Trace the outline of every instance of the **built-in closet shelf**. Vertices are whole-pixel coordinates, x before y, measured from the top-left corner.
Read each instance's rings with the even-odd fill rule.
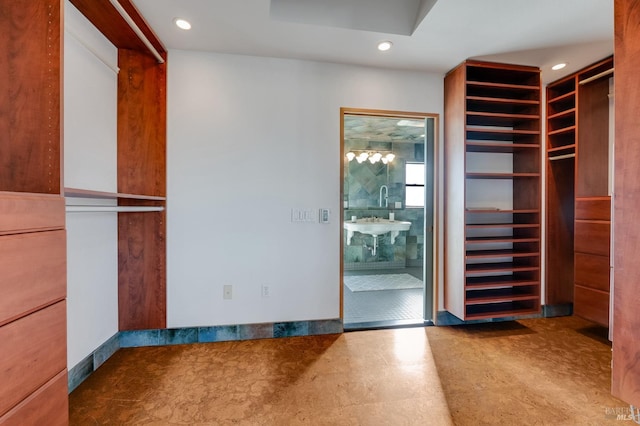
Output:
[[[506,210],[489,208],[481,209],[467,208],[465,212],[472,214],[494,214],[498,213],[527,214],[533,214],[540,213],[540,209],[528,209]]]
[[[494,263],[470,264],[466,264],[466,274],[491,273],[513,272],[530,271],[535,271],[541,268],[537,265],[518,264],[511,262],[498,262]]]
[[[466,172],[465,175],[467,179],[502,179],[525,178],[539,178],[541,174],[537,173],[488,173],[470,172]]]
[[[537,305],[538,296],[530,300],[517,302],[493,303],[483,304],[468,306],[467,308],[465,317],[469,320],[476,320],[493,318],[497,317],[518,316],[538,313],[539,309]]]
[[[165,201],[167,197],[158,196],[135,194],[119,193],[100,191],[72,188],[64,188],[64,197],[100,199],[124,199],[146,201]]]
[[[475,86],[480,87],[485,87],[495,89],[507,89],[520,90],[534,92],[538,92],[541,88],[538,86],[527,85],[515,84],[501,83],[482,81],[467,81],[466,85],[471,87]]]
[[[525,236],[527,237],[499,236],[494,236],[492,237],[467,237],[465,243],[468,244],[476,244],[499,243],[515,243],[534,242],[538,242],[541,240],[537,237],[533,237]]]
[[[552,136],[556,135],[565,134],[573,132],[575,132],[577,126],[573,125],[566,127],[562,128],[551,131],[548,132],[548,136]]]
[[[465,128],[468,140],[483,140],[514,141],[514,137],[523,136],[538,136],[540,131],[532,130],[527,130],[504,128],[502,129],[490,127],[476,126],[468,126]]]
[[[512,228],[514,229],[519,228],[521,229],[526,228],[532,229],[541,227],[538,223],[533,224],[527,223],[522,224],[516,223],[505,223],[495,224],[492,223],[488,224],[467,224],[466,227],[468,229],[483,229]]]
[[[548,120],[551,120],[561,118],[568,118],[574,115],[575,115],[576,109],[575,107],[570,109],[564,110],[559,112],[548,116]]]
[[[571,91],[563,94],[552,98],[548,100],[548,103],[551,104],[569,100],[570,98],[575,97],[575,89]]]
[[[576,147],[575,143],[571,144],[550,148],[547,151],[549,157],[553,156],[567,153],[574,152]]]
[[[499,288],[509,287],[526,286],[537,285],[538,281],[536,280],[518,277],[513,275],[502,275],[499,276],[466,277],[466,283],[465,290],[477,290]]]
[[[516,143],[483,142],[471,141],[467,141],[466,146],[466,151],[469,152],[501,153],[511,153],[525,150],[540,149],[540,144]]]
[[[485,259],[496,258],[519,257],[530,257],[539,256],[539,251],[519,251],[511,249],[505,249],[503,250],[467,250],[466,255],[467,259]]]
[[[104,213],[108,212],[123,213],[132,213],[155,212],[165,211],[163,206],[110,206],[88,205],[69,205],[64,208],[67,213]]]
[[[495,97],[477,96],[466,96],[467,101],[476,101],[480,103],[497,104],[520,105],[538,105],[541,103],[537,100],[525,99],[499,98]]]
[[[467,111],[467,124],[471,125],[492,126],[508,125],[517,122],[521,122],[540,119],[540,116],[536,114],[526,114],[504,113],[493,112],[475,111]]]
[[[467,292],[466,305],[471,305],[491,303],[496,303],[506,301],[513,301],[532,300],[536,299],[540,296],[531,290],[526,292],[527,287],[515,287],[513,288],[507,288],[487,290],[478,291],[477,296],[473,290]]]

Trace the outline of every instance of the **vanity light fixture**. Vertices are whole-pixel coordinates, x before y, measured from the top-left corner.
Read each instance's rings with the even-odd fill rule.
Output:
[[[388,163],[393,161],[395,157],[394,153],[389,152],[385,154],[380,152],[372,151],[363,151],[358,154],[354,153],[353,151],[349,151],[346,155],[348,161],[352,161],[354,158],[358,163],[362,163],[368,159],[372,165],[380,161],[384,164],[388,164]]]
[[[366,152],[361,152],[356,158],[357,162],[360,163],[364,162],[369,156],[370,155]]]
[[[175,18],[174,21],[175,25],[181,29],[183,30],[187,30],[191,29],[192,26],[191,26],[190,22],[182,18]]]
[[[379,45],[377,46],[378,50],[382,51],[386,51],[390,50],[393,44],[391,41],[383,41],[377,44]]]
[[[559,63],[555,65],[550,68],[555,71],[565,68],[567,64],[565,63]]]

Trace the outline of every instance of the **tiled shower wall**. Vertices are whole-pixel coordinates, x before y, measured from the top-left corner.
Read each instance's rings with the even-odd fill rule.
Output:
[[[392,246],[388,233],[378,237],[378,243],[377,254],[373,256],[370,249],[373,244],[373,237],[355,232],[350,245],[347,245],[346,232],[343,233],[344,243],[344,270],[361,269],[378,269],[399,267],[422,266],[424,255],[424,210],[420,208],[410,208],[397,210],[379,209],[345,209],[345,220],[350,220],[351,216],[355,216],[359,218],[374,217],[388,218],[390,210],[395,212],[395,220],[402,221],[408,221],[412,223],[409,231],[401,231]]]
[[[352,150],[358,151],[367,149],[393,152],[396,156],[393,162],[386,165],[380,162],[375,164],[366,161],[360,164],[355,160],[345,163],[345,200],[344,220],[350,220],[353,215],[362,218],[374,217],[389,218],[389,212],[394,211],[396,220],[413,222],[408,232],[403,232],[396,238],[395,244],[391,245],[389,233],[378,237],[378,247],[376,255],[372,255],[373,236],[354,233],[351,245],[347,245],[346,234],[344,232],[344,269],[376,269],[413,266],[423,266],[424,228],[424,210],[420,208],[405,208],[405,163],[410,162],[424,162],[424,144],[380,142],[345,141],[345,152]],[[388,187],[388,208],[380,207],[380,188],[383,184]],[[395,209],[396,201],[403,207]]]

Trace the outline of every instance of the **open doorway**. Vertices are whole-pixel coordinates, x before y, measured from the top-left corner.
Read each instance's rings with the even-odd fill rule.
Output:
[[[342,315],[345,330],[413,325],[422,325],[433,321],[434,283],[434,262],[435,160],[437,115],[432,114],[369,110],[341,109],[342,205],[341,284]]]

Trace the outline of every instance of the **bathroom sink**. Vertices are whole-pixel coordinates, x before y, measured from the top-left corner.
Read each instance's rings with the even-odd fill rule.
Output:
[[[395,244],[395,239],[399,234],[400,231],[409,231],[412,222],[404,221],[391,221],[387,219],[378,219],[362,218],[355,221],[344,221],[344,229],[347,230],[347,245],[350,245],[354,232],[358,232],[370,235],[377,239],[378,236],[389,232],[391,233],[391,244]]]

